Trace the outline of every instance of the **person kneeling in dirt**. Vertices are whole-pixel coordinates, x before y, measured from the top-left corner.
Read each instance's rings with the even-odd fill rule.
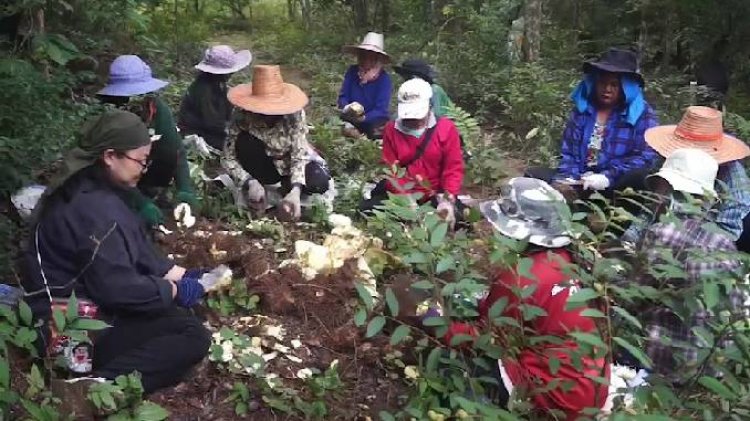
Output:
[[[743,320],[744,294],[736,285],[741,280],[742,267],[736,247],[729,235],[715,226],[707,216],[716,196],[714,185],[719,165],[711,155],[699,149],[678,149],[671,153],[660,170],[646,179],[648,186],[663,199],[652,222],[648,225],[642,237],[634,247],[632,273],[624,273],[620,279],[623,284],[655,288],[655,294],[649,293],[649,298],[637,300],[628,310],[639,319],[644,329],[645,343],[645,354],[653,363],[653,371],[676,384],[682,384],[700,370],[711,346],[700,331],[711,327],[717,315],[725,310],[736,320]],[[715,284],[718,291],[726,291],[726,296],[718,298],[713,307],[703,294],[708,284]],[[701,373],[710,377],[717,374],[713,367],[709,367],[708,371]],[[729,341],[725,336],[721,346],[727,345]]]
[[[322,194],[329,190],[331,178],[328,170],[321,160],[311,160],[310,146],[307,139],[308,129],[303,107],[309,102],[306,94],[295,85],[284,82],[278,65],[259,65],[254,68],[252,84],[240,85],[229,90],[228,98],[237,108],[230,136],[223,152],[222,165],[247,193],[247,199],[251,208],[265,210],[268,189],[281,182],[282,210],[287,219],[298,220],[301,215],[301,195]]]
[[[644,178],[652,168],[656,153],[645,143],[644,134],[646,130],[658,124],[657,117],[643,95],[643,79],[638,71],[637,58],[635,52],[612,48],[597,60],[585,62],[583,68],[585,75],[571,95],[574,107],[563,134],[560,165],[556,170],[545,168],[529,168],[525,174],[530,177],[539,178],[549,182],[569,198],[586,198],[589,191],[601,191],[607,194],[630,187],[641,191]]]
[[[135,189],[147,166],[152,147],[148,129],[139,117],[129,112],[113,110],[86,123],[77,147],[66,155],[64,171],[58,175],[35,210],[35,222],[24,258],[24,274],[21,284],[25,292],[25,299],[38,319],[43,321],[39,344],[40,356],[54,350],[56,338],[50,331],[51,306],[67,300],[74,292],[86,316],[96,313],[112,326],[98,333],[94,343],[91,376],[110,379],[137,371],[142,374],[142,383],[146,393],[178,383],[189,369],[204,358],[210,345],[210,334],[189,310],[205,294],[198,271],[185,269],[158,254],[148,239],[137,214],[127,206],[124,198],[130,190]],[[72,370],[84,374],[87,370],[73,365]]]
[[[383,68],[391,59],[384,50],[384,42],[382,34],[371,32],[364,37],[362,44],[345,46],[343,51],[357,56],[358,64],[349,67],[344,77],[337,103],[344,121],[344,136],[358,138],[364,134],[370,139],[379,139],[382,134],[383,127],[389,119],[389,108],[392,91],[392,84],[390,76]]]
[[[570,333],[581,332],[598,335],[594,319],[582,315],[585,308],[567,309],[568,300],[580,287],[571,278],[570,266],[573,262],[572,254],[567,248],[571,239],[565,220],[571,214],[563,196],[543,180],[520,177],[509,180],[501,188],[501,199],[480,204],[480,212],[499,234],[515,239],[527,241],[531,244],[523,256],[532,260],[528,277],[511,270],[502,270],[496,274],[487,297],[479,302],[480,321],[477,326],[458,321],[451,325],[445,338],[448,344],[455,335],[477,336],[481,330],[493,329],[503,338],[526,335],[555,339],[518,349],[517,355],[509,355],[498,362],[500,370],[500,387],[506,389],[497,395],[506,397],[499,404],[506,406],[511,390],[522,391],[521,396],[529,396],[539,416],[554,410],[563,412],[568,420],[578,419],[586,408],[601,408],[607,397],[608,387],[592,379],[599,377],[608,378],[610,367],[602,349],[597,351],[598,355],[581,355],[581,370],[577,368],[575,354],[582,353],[581,349]],[[489,320],[490,309],[500,300],[508,300],[501,315],[519,321],[526,320],[525,307],[533,307],[542,309],[542,315],[527,321],[515,332],[508,332],[509,327],[502,328],[494,327]],[[540,392],[553,381],[569,384]],[[519,294],[530,289],[534,292],[522,298]],[[557,360],[558,369],[552,369],[552,360]]]
[[[458,131],[452,121],[446,118],[436,118],[431,108],[432,86],[422,79],[411,79],[402,84],[398,92],[398,118],[386,125],[383,135],[382,163],[390,168],[397,167],[405,169],[405,175],[394,185],[388,180],[381,181],[370,193],[370,198],[361,203],[360,208],[361,212],[369,212],[388,198],[388,192],[399,194],[421,193],[420,203],[431,202],[449,223],[453,224],[462,214],[464,205],[456,198],[462,186],[464,174],[464,164]],[[405,188],[412,183],[413,187]]]
[[[175,200],[178,204],[185,203],[196,209],[199,203],[190,175],[186,153],[182,138],[177,130],[171,110],[165,101],[154,93],[166,86],[168,82],[153,78],[150,66],[136,55],[124,55],[117,58],[111,63],[108,84],[98,94],[102,101],[140,116],[152,133],[153,149],[150,155],[151,159],[144,168],[144,173],[138,185],[139,189],[131,191],[128,201],[130,206],[136,210],[150,227],[154,227],[165,222],[162,211],[153,200],[158,196],[174,181],[177,189]]]
[[[232,75],[248,66],[253,58],[249,50],[235,52],[231,47],[224,45],[217,45],[206,50],[203,60],[194,67],[200,72],[188,89],[182,101],[179,113],[179,126],[183,136],[196,135],[202,138],[213,148],[219,152],[223,150],[227,135],[227,129],[231,118],[232,106],[227,97],[227,83]]]

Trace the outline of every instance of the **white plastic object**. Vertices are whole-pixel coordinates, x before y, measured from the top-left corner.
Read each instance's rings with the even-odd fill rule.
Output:
[[[190,228],[195,225],[196,219],[193,215],[189,204],[185,203],[179,203],[175,208],[173,212],[173,216],[177,222],[178,227]]]
[[[231,269],[223,264],[206,273],[199,279],[199,283],[203,286],[205,292],[208,292],[220,289],[231,284],[233,273]]]
[[[30,217],[34,208],[41,198],[47,188],[42,185],[31,185],[21,189],[13,195],[11,197],[11,201],[14,206],[22,218],[26,220]]]

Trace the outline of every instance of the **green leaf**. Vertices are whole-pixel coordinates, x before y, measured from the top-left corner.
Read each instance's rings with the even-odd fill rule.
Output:
[[[135,411],[135,418],[140,421],[160,421],[165,420],[169,416],[169,412],[160,406],[154,403],[149,401],[145,401],[138,406]]]
[[[606,315],[602,312],[600,310],[588,308],[590,309],[584,309],[581,313],[580,312],[581,316],[593,318],[606,318]]]
[[[367,309],[364,307],[360,307],[356,312],[354,316],[354,321],[356,326],[359,327],[364,326],[367,316]]]
[[[392,289],[388,288],[385,295],[387,305],[389,309],[392,316],[396,317],[399,313],[399,302]]]
[[[718,283],[714,282],[710,280],[706,280],[703,284],[703,298],[707,309],[713,309],[719,302],[719,298],[720,292]]]
[[[443,349],[439,347],[437,347],[432,349],[432,350],[428,356],[427,361],[425,365],[426,371],[429,373],[434,373],[437,369]]]
[[[10,370],[8,360],[4,358],[0,358],[0,389],[8,389],[10,386]]]
[[[25,301],[21,300],[18,305],[19,316],[22,322],[26,326],[32,326],[33,320],[33,316],[32,311]]]
[[[388,412],[386,411],[380,411],[379,414],[380,420],[383,421],[396,421],[396,418]]]
[[[58,332],[63,332],[65,329],[66,325],[65,316],[61,310],[59,309],[54,309],[52,314],[55,325],[55,329],[56,328]]]
[[[391,336],[390,343],[395,346],[402,342],[410,333],[410,327],[407,325],[399,325],[394,331]]]
[[[111,327],[106,322],[99,320],[95,319],[83,318],[78,318],[68,325],[69,329],[92,331],[102,330]]]
[[[369,323],[367,327],[366,333],[366,337],[370,338],[374,336],[380,332],[385,325],[386,319],[382,316],[375,316]]]
[[[445,326],[446,322],[444,318],[439,316],[437,317],[430,317],[423,320],[423,325],[426,326],[430,327]]]
[[[432,232],[430,238],[430,245],[434,248],[440,247],[443,243],[448,230],[448,224],[444,222],[440,222],[435,228]]]
[[[461,334],[459,334],[452,337],[451,336],[450,344],[453,348],[463,343],[470,342],[474,340],[474,337],[469,335]]]
[[[502,315],[508,303],[508,297],[504,296],[495,301],[490,308],[488,312],[488,319],[494,319]]]
[[[599,347],[606,348],[605,344],[599,336],[594,334],[583,332],[570,332],[569,335],[577,340],[577,341],[588,344],[595,347]]]
[[[374,301],[369,291],[359,282],[355,282],[354,284],[358,294],[360,298],[363,302],[368,310],[372,309],[374,305]]]
[[[70,297],[67,303],[66,314],[66,321],[71,322],[79,317],[78,312],[78,301],[74,291]]]
[[[718,380],[714,378],[706,376],[702,376],[698,381],[699,383],[707,389],[725,399],[732,400],[737,399],[737,396],[728,388]]]
[[[526,257],[519,260],[518,264],[516,266],[516,270],[519,275],[523,277],[531,280],[535,280],[536,278],[531,272],[531,268],[533,265],[533,259]]]
[[[455,257],[451,255],[443,257],[438,263],[436,267],[436,274],[440,274],[454,268],[455,262]]]
[[[594,289],[590,288],[584,288],[579,291],[569,296],[566,304],[566,310],[571,310],[576,309],[582,307],[586,305],[588,301],[599,297],[599,295]]]
[[[428,280],[421,280],[423,281],[418,281],[411,284],[410,287],[411,288],[426,290],[434,288],[434,284]]]
[[[642,329],[642,326],[639,320],[635,317],[631,315],[628,311],[621,307],[614,306],[612,308],[616,313],[622,317],[628,322],[639,329]]]
[[[614,337],[613,341],[624,348],[634,357],[646,368],[652,368],[652,363],[650,359],[642,350],[637,347],[632,345],[624,339],[620,337]]]
[[[561,361],[556,357],[552,356],[549,361],[549,367],[550,373],[554,376],[556,376],[559,370],[561,365]]]

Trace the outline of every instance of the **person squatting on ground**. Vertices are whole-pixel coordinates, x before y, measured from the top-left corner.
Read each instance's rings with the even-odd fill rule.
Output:
[[[226,139],[232,112],[232,105],[227,98],[228,89],[227,83],[233,74],[247,67],[252,62],[252,56],[249,50],[243,50],[236,52],[230,47],[225,45],[217,45],[206,50],[203,60],[195,67],[199,72],[183,97],[179,114],[179,128],[184,136],[196,135],[204,139],[209,145],[220,153],[223,149]]]
[[[96,313],[111,326],[98,334],[94,341],[92,376],[109,379],[139,371],[146,393],[178,383],[191,367],[203,359],[210,345],[210,334],[189,310],[202,297],[204,290],[199,280],[200,273],[180,267],[158,253],[149,240],[139,217],[125,202],[144,174],[152,149],[152,143],[147,127],[137,115],[115,109],[85,123],[77,147],[66,155],[64,168],[48,189],[35,211],[31,234],[23,259],[24,275],[20,281],[35,318],[43,321],[38,347],[42,356],[52,348],[50,326],[52,300],[67,300],[73,291],[82,302],[90,300],[97,308]]]
[[[169,83],[152,77],[151,68],[136,55],[124,55],[116,58],[110,67],[108,84],[97,93],[103,101],[140,116],[152,133],[153,144],[149,162],[144,163],[145,172],[139,182],[137,190],[132,190],[127,202],[138,212],[148,225],[154,227],[164,222],[164,217],[160,208],[153,200],[158,196],[174,181],[177,191],[175,198],[176,203],[186,203],[195,209],[200,204],[190,176],[185,147],[182,138],[178,132],[171,110],[167,104],[156,92]]]
[[[520,348],[516,355],[509,355],[499,361],[501,378],[506,402],[499,402],[505,406],[511,390],[522,391],[520,396],[529,396],[539,417],[554,410],[562,412],[567,420],[577,420],[585,408],[601,408],[606,402],[608,387],[595,381],[593,377],[608,378],[610,368],[604,350],[597,350],[598,355],[581,355],[582,369],[577,369],[571,355],[581,352],[576,340],[568,335],[573,332],[582,332],[599,335],[594,320],[581,314],[586,308],[567,310],[567,301],[580,287],[570,280],[571,272],[567,269],[573,262],[572,254],[566,247],[572,242],[565,220],[571,214],[563,196],[544,181],[532,178],[517,177],[510,180],[501,187],[501,199],[480,204],[481,213],[501,235],[516,239],[529,241],[530,246],[523,254],[534,262],[528,270],[532,277],[528,278],[512,270],[501,270],[494,275],[488,296],[479,302],[480,321],[475,325],[456,321],[450,326],[445,339],[449,344],[452,337],[460,334],[476,336],[482,331],[492,329],[500,337],[507,337],[509,327],[495,328],[489,321],[490,308],[499,300],[508,300],[501,315],[517,320],[522,328],[516,334],[559,338]],[[544,315],[526,321],[522,309],[526,305],[543,309]],[[538,393],[555,379],[565,383],[569,381],[572,387],[557,387]],[[520,298],[520,290],[533,286],[533,293],[526,298]],[[551,359],[557,360],[561,364],[557,370],[552,370]]]
[[[301,215],[301,195],[322,194],[329,189],[331,178],[328,170],[321,160],[312,160],[308,138],[308,130],[304,108],[308,101],[306,94],[295,85],[284,82],[278,65],[258,65],[254,67],[252,83],[240,85],[229,90],[228,99],[237,108],[230,135],[223,151],[222,165],[232,178],[238,182],[247,193],[248,205],[253,208],[265,210],[268,188],[280,182],[283,199],[281,205],[286,217],[297,220]]]
[[[643,95],[643,79],[639,72],[635,52],[611,48],[597,60],[585,62],[583,66],[584,77],[571,95],[574,107],[563,134],[560,165],[556,170],[541,168],[529,168],[526,175],[548,181],[567,196],[588,196],[587,190],[604,192],[610,195],[613,191],[631,187],[639,190],[657,154],[645,143],[644,134],[646,130],[658,124],[657,117]]]
[[[431,202],[449,223],[454,224],[457,217],[461,217],[464,205],[456,198],[462,186],[464,174],[464,166],[458,131],[452,121],[446,118],[436,118],[431,108],[432,86],[422,79],[411,79],[402,84],[398,92],[398,118],[386,125],[383,135],[382,163],[390,168],[399,167],[405,170],[405,174],[394,184],[389,180],[383,180],[371,191],[369,199],[363,201],[360,206],[361,212],[369,212],[388,198],[388,193],[401,194],[421,193],[420,203]]]
[[[740,140],[723,132],[722,113],[712,108],[699,106],[691,106],[685,112],[679,124],[661,126],[650,129],[645,134],[646,142],[664,158],[681,148],[694,148],[704,151],[719,164],[715,189],[719,194],[714,217],[716,224],[723,229],[731,240],[736,242],[739,251],[750,252],[750,180],[742,163],[743,159],[750,155],[750,147]],[[626,232],[625,239],[632,242],[638,239],[638,229],[635,225]]]
[[[394,71],[406,80],[417,78],[424,80],[430,84],[432,88],[432,93],[431,104],[433,112],[437,118],[446,116],[450,107],[455,105],[443,88],[435,82],[437,74],[433,67],[423,60],[418,58],[406,59],[400,66],[394,66]]]
[[[357,64],[349,67],[344,76],[344,80],[340,90],[337,105],[341,112],[341,117],[344,122],[344,136],[358,138],[364,134],[370,139],[377,139],[381,137],[383,127],[389,119],[389,107],[393,88],[390,76],[383,67],[390,62],[390,58],[384,50],[384,38],[382,34],[369,32],[359,45],[350,45],[343,47],[343,52],[357,56]]]
[[[719,165],[711,155],[701,149],[677,149],[670,153],[660,170],[646,179],[649,188],[661,196],[663,200],[635,247],[632,271],[621,278],[620,282],[655,288],[658,293],[651,299],[637,300],[627,309],[639,319],[644,328],[645,354],[653,363],[652,371],[679,385],[694,375],[706,356],[711,345],[706,343],[700,332],[714,322],[719,312],[727,310],[730,315],[744,319],[745,294],[737,287],[737,281],[742,279],[741,266],[734,243],[728,234],[711,223],[710,210],[717,195],[714,185]],[[704,285],[708,282],[720,282],[726,287],[717,303],[710,309],[704,293]],[[710,364],[704,375],[717,375],[718,371]],[[666,265],[677,265],[677,271],[659,270]],[[721,345],[728,345],[731,338],[725,337]],[[665,135],[665,130],[656,130],[659,136]]]

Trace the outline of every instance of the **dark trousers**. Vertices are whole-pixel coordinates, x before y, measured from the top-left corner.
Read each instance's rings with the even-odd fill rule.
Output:
[[[182,308],[174,307],[160,315],[145,315],[116,318],[111,327],[102,332],[95,340],[92,375],[111,379],[137,371],[142,375],[142,384],[147,394],[160,388],[174,385],[180,382],[193,366],[201,361],[207,354],[211,341],[211,335],[198,318]]]
[[[743,231],[741,235],[737,241],[736,240],[736,245],[739,251],[750,253],[750,214],[745,216],[743,220]]]
[[[245,131],[241,131],[235,143],[235,153],[242,168],[263,185],[270,185],[282,182],[282,192],[288,192],[291,188],[289,176],[280,175],[271,157],[267,154],[265,145],[261,140]],[[317,162],[310,161],[306,166],[305,171],[306,184],[303,189],[302,194],[323,194],[329,189],[330,173]]]

